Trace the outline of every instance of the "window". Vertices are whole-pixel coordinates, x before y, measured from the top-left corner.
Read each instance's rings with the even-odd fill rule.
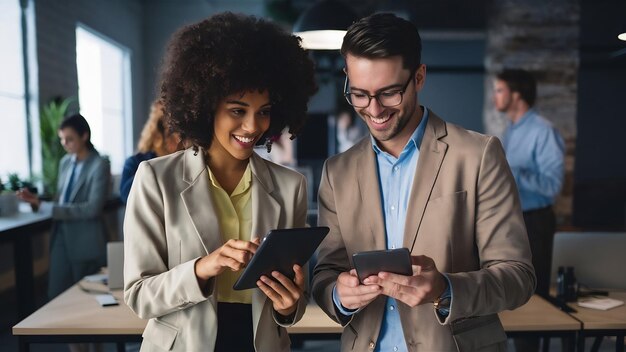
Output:
[[[28,122],[26,110],[26,91],[24,69],[23,44],[20,1],[16,0],[10,1],[0,1],[0,33],[17,33],[17,35],[0,35],[0,47],[2,51],[0,58],[0,104],[1,119],[0,134],[1,145],[0,150],[0,179],[6,184],[8,173],[16,173],[22,178],[30,178],[30,163],[29,158],[30,152],[28,144]]]
[[[111,173],[120,174],[123,168],[124,159],[132,152],[130,136],[131,117],[130,60],[130,51],[80,24],[76,30],[76,46],[80,109],[81,113],[89,123],[92,132],[91,141],[102,155],[107,155],[111,163]]]

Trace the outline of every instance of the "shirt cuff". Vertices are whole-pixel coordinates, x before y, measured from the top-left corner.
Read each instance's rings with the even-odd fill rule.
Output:
[[[285,327],[289,327],[293,325],[294,325],[294,323],[297,311],[297,307],[296,309],[293,313],[288,316],[284,316],[272,309],[272,314],[275,321],[278,325]]]
[[[443,317],[447,317],[449,315],[450,311],[452,308],[453,295],[451,282],[446,274],[443,274],[447,282],[447,286],[446,289],[440,297],[443,298],[450,298],[450,305],[448,308],[444,307],[437,309],[437,313]]]
[[[358,309],[354,309],[354,310],[346,308],[341,304],[338,295],[336,291],[336,284],[333,288],[332,294],[332,298],[335,305],[338,311],[342,314],[346,316],[350,316],[354,314],[358,311]]]

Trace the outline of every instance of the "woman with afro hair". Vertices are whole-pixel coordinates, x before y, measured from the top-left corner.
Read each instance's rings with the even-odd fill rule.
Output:
[[[160,96],[169,125],[183,140],[188,149],[140,163],[128,200],[124,224],[125,240],[125,301],[138,316],[149,320],[143,335],[141,351],[289,351],[290,343],[286,328],[294,324],[302,317],[307,301],[305,270],[295,264],[293,280],[277,272],[261,277],[255,289],[236,291],[231,288],[255,252],[262,236],[271,229],[305,226],[307,208],[306,179],[298,173],[261,158],[252,151],[255,146],[271,147],[271,141],[286,128],[293,138],[301,130],[306,115],[308,99],[316,92],[313,64],[297,38],[265,20],[224,12],[181,29],[171,38],[162,72]]]

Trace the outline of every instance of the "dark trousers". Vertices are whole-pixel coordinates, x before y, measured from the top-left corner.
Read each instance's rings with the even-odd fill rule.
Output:
[[[66,243],[64,237],[53,234],[51,237],[50,250],[50,258],[48,278],[48,297],[50,300],[62,293],[87,275],[98,273],[102,266],[102,260],[96,260],[77,262],[70,260],[69,252],[67,247],[73,245],[70,243]]]
[[[545,297],[549,295],[553,242],[556,229],[556,222],[555,215],[551,206],[546,207],[523,212],[524,219],[527,230],[532,256],[532,263],[534,267],[537,281],[536,293]],[[539,350],[539,338],[515,338],[515,348],[517,352],[535,352]],[[544,339],[544,345],[550,340]]]
[[[231,303],[225,303],[219,302],[217,307],[218,323],[218,329],[215,352],[231,352],[235,351],[240,352],[254,352],[252,313],[251,304]]]
[[[553,242],[556,229],[556,222],[555,215],[551,206],[543,208],[524,212],[523,215],[527,230],[532,256],[532,261],[537,279],[537,287],[535,292],[544,297],[549,295]]]

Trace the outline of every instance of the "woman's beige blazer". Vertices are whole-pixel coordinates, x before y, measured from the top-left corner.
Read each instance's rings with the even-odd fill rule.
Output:
[[[197,152],[190,149],[166,156],[142,162],[137,172],[128,200],[124,225],[125,256],[124,261],[125,301],[138,316],[149,321],[143,335],[142,351],[213,351],[217,334],[217,317],[216,284],[214,279],[209,281],[207,295],[200,289],[194,273],[194,264],[197,259],[215,250],[223,244],[221,233],[211,199],[208,173],[203,150]],[[271,229],[280,228],[301,227],[305,225],[307,208],[306,180],[301,174],[263,159],[254,153],[250,159],[252,175],[252,238],[263,236]],[[252,313],[256,351],[289,351],[290,343],[285,327],[275,321],[271,302],[258,288],[253,293]],[[307,299],[303,298],[299,303],[295,319],[290,325],[298,321],[303,315]]]

